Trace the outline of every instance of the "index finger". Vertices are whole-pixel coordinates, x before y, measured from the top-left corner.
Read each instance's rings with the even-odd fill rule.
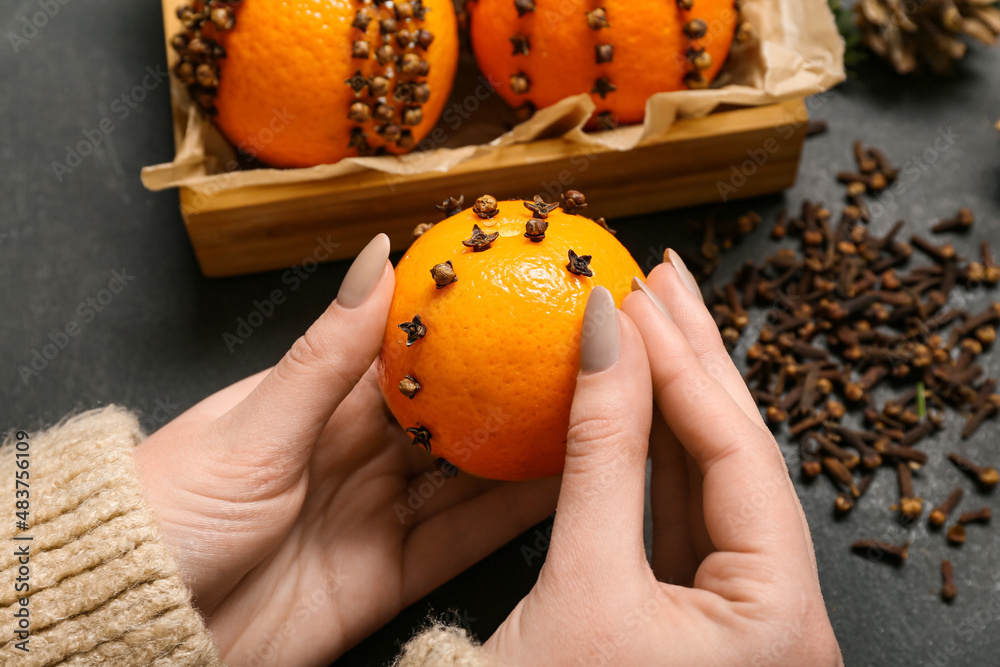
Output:
[[[654,396],[667,424],[697,463],[704,477],[704,510],[706,526],[715,547],[721,551],[764,554],[788,559],[790,546],[808,561],[809,544],[803,533],[802,513],[782,455],[771,433],[752,421],[727,391],[702,367],[697,355],[674,322],[663,315],[646,295],[634,292],[625,299],[623,308],[637,326],[646,344],[653,381]]]

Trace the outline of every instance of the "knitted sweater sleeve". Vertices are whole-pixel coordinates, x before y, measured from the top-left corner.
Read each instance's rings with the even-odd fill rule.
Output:
[[[119,407],[110,407],[83,413],[41,433],[12,433],[0,449],[0,541],[0,664],[35,665],[155,665],[163,667],[221,665],[208,632],[161,537],[154,516],[144,500],[133,462],[132,449],[142,436],[136,417]],[[26,517],[27,529],[17,526]]]

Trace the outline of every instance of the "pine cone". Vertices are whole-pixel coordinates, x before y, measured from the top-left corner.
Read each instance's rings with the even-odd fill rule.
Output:
[[[961,38],[964,34],[988,45],[994,45],[1000,35],[1000,9],[995,7],[995,0],[859,0],[854,6],[856,21],[865,44],[880,57],[887,59],[900,74],[928,67],[938,74],[952,72],[955,63],[965,56],[967,46]]]

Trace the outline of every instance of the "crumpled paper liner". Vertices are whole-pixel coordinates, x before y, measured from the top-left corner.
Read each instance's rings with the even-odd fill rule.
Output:
[[[844,47],[826,0],[742,0],[742,13],[754,29],[756,41],[735,47],[712,89],[659,93],[648,99],[644,124],[600,132],[584,132],[584,127],[595,108],[588,94],[576,95],[537,112],[532,118],[505,131],[512,123],[512,111],[489,87],[470,54],[463,52],[453,92],[445,111],[475,97],[477,107],[462,124],[446,127],[449,139],[440,147],[399,156],[348,158],[334,164],[295,169],[254,168],[241,170],[235,150],[190,100],[183,86],[171,77],[171,95],[178,146],[173,162],[143,168],[141,176],[144,186],[153,191],[182,186],[198,192],[213,193],[236,188],[337,178],[369,169],[397,175],[447,171],[465,160],[486,155],[503,146],[559,136],[578,145],[597,145],[622,151],[658,141],[678,118],[704,116],[721,106],[758,106],[819,93],[833,87],[845,78],[843,63]],[[469,143],[491,135],[495,138],[485,143]],[[488,95],[480,105],[484,88]]]

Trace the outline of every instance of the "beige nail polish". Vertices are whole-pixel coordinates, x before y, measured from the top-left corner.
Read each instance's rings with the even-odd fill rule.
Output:
[[[636,277],[633,276],[631,286],[633,292],[640,291],[646,295],[650,300],[667,318],[671,320],[673,319],[665,305],[653,291],[643,281]]]
[[[364,303],[371,294],[383,272],[390,249],[390,243],[388,237],[384,234],[379,234],[366,246],[356,258],[349,269],[338,292],[337,301],[340,306],[347,309],[353,309]]]
[[[680,257],[673,249],[668,249],[666,258],[668,262],[674,266],[684,285],[694,294],[703,301],[703,297],[697,282]]]
[[[599,286],[592,291],[586,304],[581,333],[580,368],[583,375],[601,372],[611,367],[617,360],[619,354],[620,334],[618,316],[613,297],[607,289]]]

